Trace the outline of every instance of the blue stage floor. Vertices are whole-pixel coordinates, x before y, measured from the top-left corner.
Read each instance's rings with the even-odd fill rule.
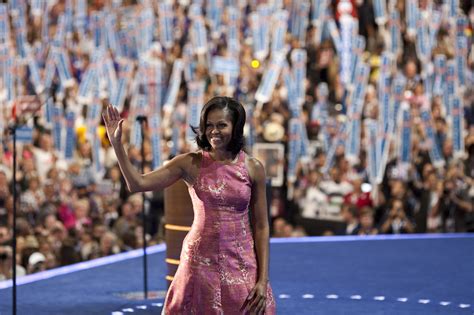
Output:
[[[271,243],[270,277],[277,303],[277,314],[474,314],[474,234],[383,236],[361,238],[345,237],[333,237],[274,239]],[[95,314],[160,314],[166,283],[164,279],[166,272],[164,245],[149,248],[148,260],[149,286],[153,299],[129,300],[121,295],[127,292],[140,292],[143,288],[143,280],[141,250],[117,255],[28,276],[18,279],[19,285],[17,289],[19,315],[64,314],[70,315]],[[11,282],[0,282],[0,314],[11,314],[12,293]]]

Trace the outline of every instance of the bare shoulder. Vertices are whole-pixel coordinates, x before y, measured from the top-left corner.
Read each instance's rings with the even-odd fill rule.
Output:
[[[192,162],[197,160],[198,158],[200,161],[201,157],[201,153],[199,152],[190,152],[186,153],[180,154],[171,159],[181,163],[186,162]]]
[[[265,170],[263,165],[258,159],[247,154],[246,155],[246,164],[249,174],[250,177],[253,182],[258,180],[265,179]]]
[[[183,177],[187,182],[192,182],[197,175],[202,158],[202,154],[199,150],[198,152],[191,152],[178,155],[169,162],[174,164],[182,170]]]

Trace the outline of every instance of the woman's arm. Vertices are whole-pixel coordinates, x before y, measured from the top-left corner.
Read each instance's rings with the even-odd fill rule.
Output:
[[[257,312],[265,309],[265,304],[267,288],[268,276],[269,248],[269,229],[266,194],[266,179],[264,167],[259,161],[254,158],[249,158],[248,163],[249,172],[252,182],[252,191],[250,203],[253,230],[256,249],[257,264],[257,284],[250,293],[248,299],[248,305],[249,309],[255,309]]]
[[[190,154],[186,154],[178,156],[165,165],[152,172],[145,174],[140,174],[131,163],[125,151],[121,141],[122,131],[122,125],[124,121],[120,116],[117,109],[109,104],[106,111],[103,116],[108,136],[117,157],[120,169],[125,179],[128,188],[132,193],[137,192],[153,190],[160,190],[172,184],[185,175],[185,166],[190,164],[192,158]]]

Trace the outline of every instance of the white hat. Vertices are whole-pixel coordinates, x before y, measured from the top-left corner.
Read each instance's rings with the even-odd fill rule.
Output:
[[[35,253],[31,254],[28,260],[28,264],[31,266],[33,266],[37,264],[38,263],[43,262],[47,259],[46,258],[42,253],[38,252],[33,252]]]

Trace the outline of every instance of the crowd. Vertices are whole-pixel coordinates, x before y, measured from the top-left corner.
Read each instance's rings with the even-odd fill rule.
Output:
[[[22,275],[139,248],[145,232],[149,245],[163,242],[163,196],[161,192],[131,194],[127,191],[99,115],[108,103],[114,103],[127,121],[124,139],[133,164],[148,171],[176,155],[196,148],[189,138],[189,124],[196,124],[196,108],[214,95],[234,96],[247,107],[247,152],[262,143],[283,147],[284,154],[273,164],[265,160],[267,169],[279,165],[285,179],[269,187],[269,206],[273,237],[316,235],[369,235],[383,233],[474,232],[474,102],[472,32],[474,9],[469,1],[460,1],[460,8],[453,14],[439,1],[419,1],[418,10],[425,19],[441,14],[428,57],[411,31],[404,0],[384,3],[399,14],[400,47],[391,56],[393,63],[389,70],[384,69],[384,56],[391,46],[389,23],[380,23],[379,1],[216,1],[51,0],[47,1],[19,1],[0,5],[1,106],[0,121],[0,280],[11,278],[13,206],[13,142],[8,126],[14,116],[28,127],[29,137],[19,140],[16,176],[18,197],[16,274]],[[404,121],[391,129],[392,139],[387,145],[385,161],[377,164],[381,177],[370,172],[374,162],[369,122],[380,121],[384,113],[381,87],[383,75],[395,82],[400,75],[404,80],[402,95],[410,116],[407,143],[400,135],[407,126]],[[352,33],[366,42],[358,56],[370,71],[363,87],[359,116],[352,116],[357,82],[348,83],[341,70],[348,50],[344,18],[352,17]],[[456,113],[445,104],[451,101],[441,81],[441,94],[431,91],[435,83],[427,84],[430,75],[436,75],[435,56],[443,55],[446,61],[459,59],[464,78],[451,79],[463,107]],[[282,39],[284,48],[276,48],[275,21],[276,12],[288,12]],[[285,77],[288,71],[295,76],[294,85],[302,85],[302,96],[295,106],[293,100],[297,95]],[[38,95],[36,100],[42,107],[22,108],[24,95]],[[342,139],[360,142],[360,149],[350,156]],[[278,69],[272,88],[262,91],[270,69]],[[135,120],[138,115],[147,115],[142,153],[140,124]],[[306,54],[302,68],[290,57],[295,50]],[[354,120],[360,123],[354,138],[343,129]],[[219,61],[231,70],[222,71],[213,66],[215,56],[223,57]],[[466,51],[458,52],[455,40],[466,38]],[[431,117],[431,135],[422,114],[427,107]],[[291,127],[296,118],[303,127],[298,135],[293,134]],[[272,64],[281,51],[285,57],[283,66]],[[142,206],[147,214],[146,233],[142,227]],[[316,4],[325,6],[317,18]],[[439,157],[432,154],[433,146],[439,147]],[[302,149],[294,151],[297,137]],[[262,19],[256,28],[254,14]],[[297,73],[305,75],[299,82]]]

